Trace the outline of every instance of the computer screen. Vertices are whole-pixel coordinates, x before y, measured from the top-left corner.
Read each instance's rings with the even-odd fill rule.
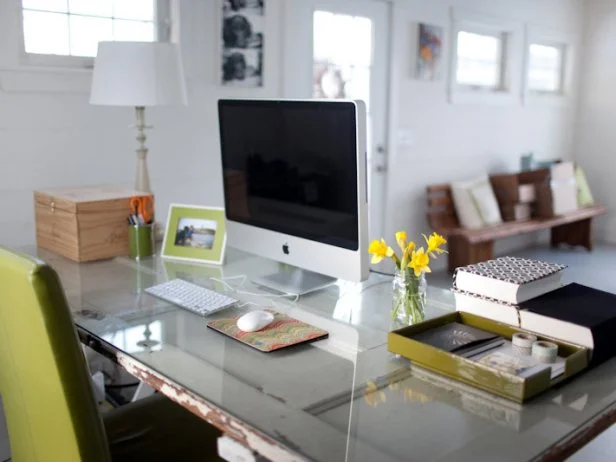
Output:
[[[219,105],[219,119],[226,215],[229,220],[355,251],[359,247],[358,212],[358,195],[356,111],[353,102],[241,100],[220,100]]]

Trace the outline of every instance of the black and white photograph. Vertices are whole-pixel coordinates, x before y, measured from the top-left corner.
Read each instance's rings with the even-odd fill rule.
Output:
[[[223,5],[222,28],[222,85],[249,87],[258,87],[263,85],[263,53],[264,31],[264,0],[224,0]]]
[[[225,49],[261,49],[263,42],[263,28],[264,20],[263,16],[247,16],[240,14],[230,14],[225,17],[223,21],[223,45]]]
[[[225,14],[232,13],[255,14],[259,15],[263,15],[264,5],[264,0],[224,0],[224,10]]]
[[[262,85],[262,52],[259,50],[241,50],[234,49],[223,51],[223,84],[231,86],[258,87]]]

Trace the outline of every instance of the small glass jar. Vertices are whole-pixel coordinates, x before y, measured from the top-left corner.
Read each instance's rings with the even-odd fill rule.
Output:
[[[393,289],[392,320],[397,321],[405,325],[417,324],[425,319],[425,307],[427,299],[427,285],[425,273],[421,272],[420,276],[416,276],[414,272],[410,267],[402,270],[398,270],[393,280]]]

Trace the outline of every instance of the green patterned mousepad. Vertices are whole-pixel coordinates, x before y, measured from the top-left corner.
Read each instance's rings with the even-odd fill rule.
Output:
[[[261,330],[254,332],[245,332],[240,330],[236,325],[238,317],[213,320],[208,322],[209,327],[262,352],[269,352],[306,342],[324,338],[328,336],[328,332],[324,330],[277,312],[270,310],[266,310],[272,312],[275,316],[273,322]]]

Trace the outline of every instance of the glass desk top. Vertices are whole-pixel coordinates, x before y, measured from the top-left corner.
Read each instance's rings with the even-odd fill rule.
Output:
[[[32,248],[27,251],[45,260],[58,271],[78,327],[155,372],[280,444],[296,457],[324,461],[386,461],[427,460],[519,461],[543,457],[555,446],[565,443],[591,419],[614,410],[616,406],[616,362],[612,361],[538,397],[522,406],[422,370],[387,351],[387,336],[390,326],[391,277],[374,274],[364,284],[341,283],[295,300],[265,292],[250,282],[251,278],[283,269],[278,263],[228,248],[226,263],[221,267],[166,261],[156,257],[140,262],[122,258],[79,265],[47,251]],[[327,339],[269,353],[258,352],[205,326],[208,320],[239,313],[266,306],[329,331]],[[241,300],[238,307],[203,318],[143,293],[143,289],[172,278],[184,278]],[[447,314],[454,308],[451,292],[429,287],[426,318]]]

